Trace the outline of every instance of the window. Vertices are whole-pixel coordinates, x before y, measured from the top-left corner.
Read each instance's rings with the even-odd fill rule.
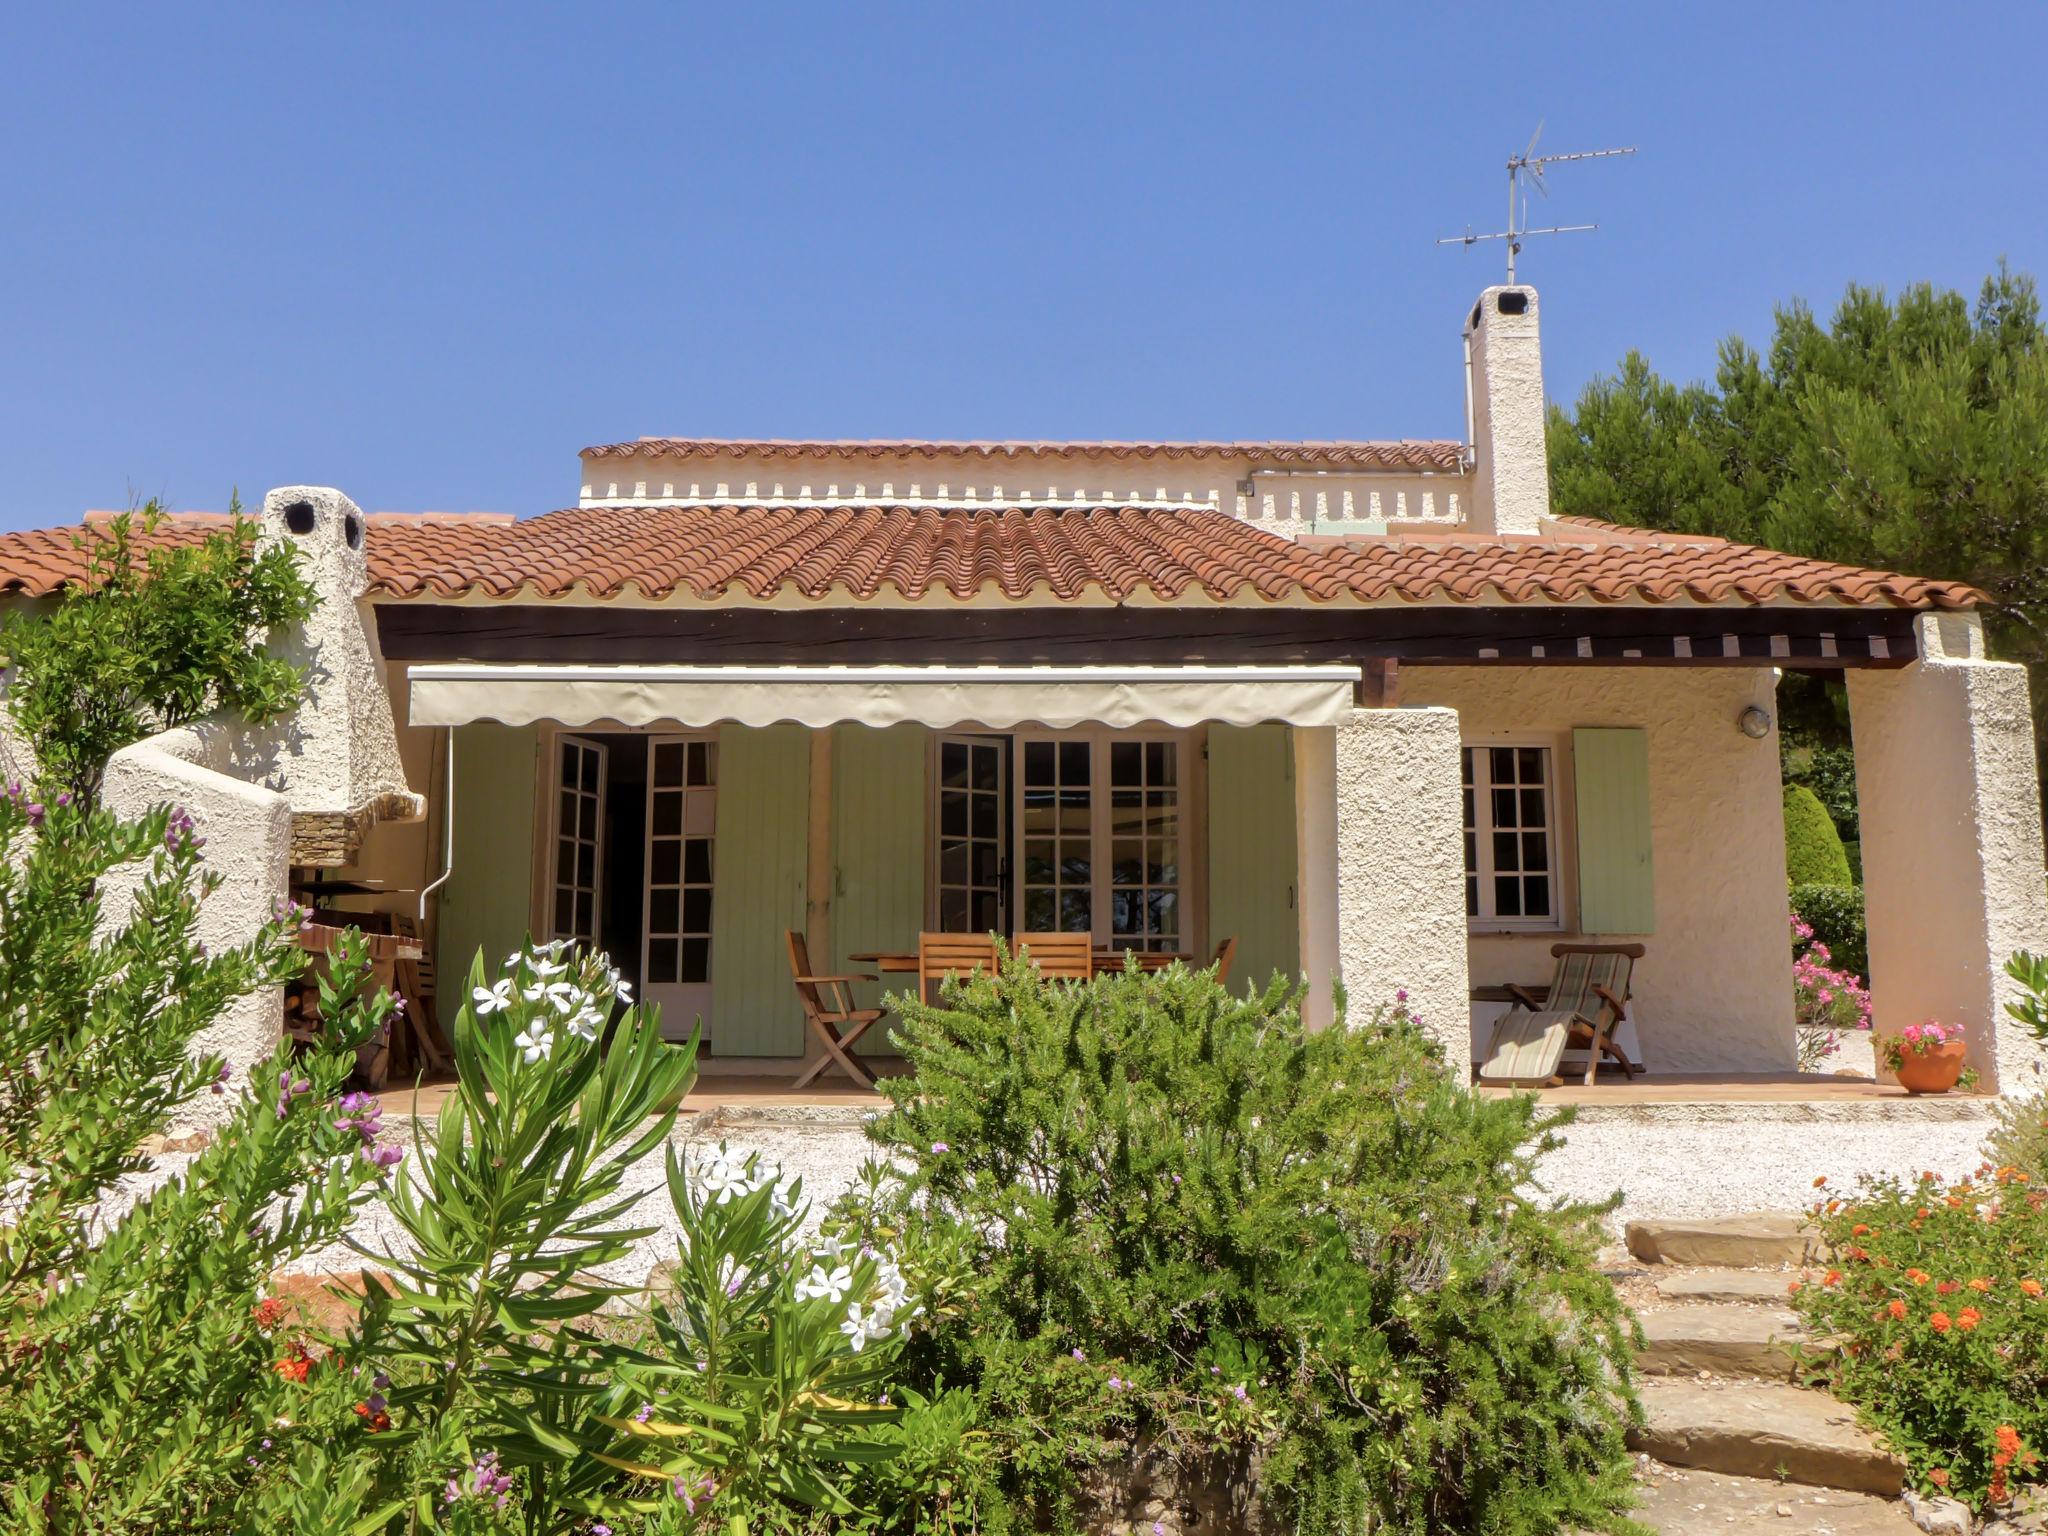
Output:
[[[601,743],[565,735],[559,739],[554,827],[555,854],[550,915],[552,936],[586,946],[594,945],[598,932],[607,754]]]
[[[1530,928],[1559,928],[1552,752],[1547,746],[1498,745],[1463,749],[1463,817],[1467,915],[1474,924]]]
[[[985,934],[1003,929],[1004,774],[1008,743],[998,736],[943,737],[938,741],[937,834],[938,927],[940,931]]]

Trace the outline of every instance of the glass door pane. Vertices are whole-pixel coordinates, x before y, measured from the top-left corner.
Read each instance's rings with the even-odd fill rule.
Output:
[[[716,817],[717,745],[713,735],[649,737],[647,828],[648,838],[642,969],[643,996],[662,1008],[663,1034],[670,1038],[686,1038],[699,1017],[709,1019],[712,991],[713,858]]]
[[[1094,925],[1093,769],[1091,743],[1086,739],[1020,737],[1017,803],[1018,836],[1020,840],[1018,932],[1092,932]]]
[[[1175,741],[1112,738],[1108,743],[1110,795],[1109,824],[1109,893],[1112,947],[1175,953],[1185,948],[1181,890],[1181,796],[1179,747]]]
[[[939,739],[936,786],[937,930],[962,933],[1007,933],[1004,917],[1004,884],[1008,859],[1005,814],[1007,740],[998,737],[954,736]]]
[[[551,937],[587,946],[594,945],[598,931],[607,757],[604,745],[566,734],[558,739],[557,776],[554,812],[554,860],[549,918]]]

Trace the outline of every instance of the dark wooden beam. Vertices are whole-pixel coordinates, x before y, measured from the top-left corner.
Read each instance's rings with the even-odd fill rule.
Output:
[[[803,662],[813,664],[1228,664],[1393,661],[1406,665],[1780,666],[1802,670],[1904,665],[1916,656],[1912,612],[1898,609],[1456,606],[1350,610],[1108,607],[800,609],[615,607],[600,605],[382,603],[375,606],[382,652],[393,661],[766,664]]]

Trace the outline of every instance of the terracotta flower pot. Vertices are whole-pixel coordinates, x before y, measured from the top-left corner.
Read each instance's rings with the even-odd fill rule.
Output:
[[[1947,1092],[1955,1087],[1964,1065],[1965,1045],[1964,1041],[1954,1041],[1918,1050],[1905,1046],[1896,1074],[1899,1084],[1908,1092],[1914,1094],[1938,1094]]]

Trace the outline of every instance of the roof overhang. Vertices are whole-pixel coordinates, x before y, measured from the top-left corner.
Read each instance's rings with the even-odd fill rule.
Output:
[[[816,728],[836,724],[1012,727],[1032,724],[1061,728],[1090,723],[1113,726],[1282,723],[1298,726],[1331,726],[1352,708],[1361,673],[1357,666],[901,666],[775,667],[532,665],[456,663],[417,665],[410,669],[410,722],[415,725],[450,726],[489,721],[518,726],[547,720],[570,727],[797,723]]]

